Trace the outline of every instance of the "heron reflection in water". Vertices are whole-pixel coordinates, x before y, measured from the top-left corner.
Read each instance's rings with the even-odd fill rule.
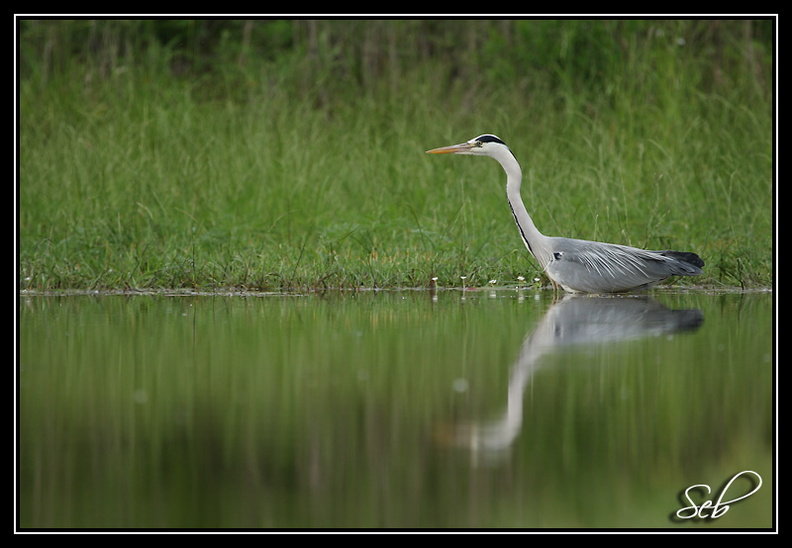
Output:
[[[452,426],[451,431],[441,432],[443,441],[471,450],[477,458],[496,459],[510,447],[518,436],[522,427],[524,393],[534,375],[540,367],[542,357],[569,348],[618,343],[648,337],[696,331],[704,321],[702,310],[695,309],[672,310],[648,296],[599,296],[566,295],[551,306],[537,326],[527,337],[521,347],[519,355],[512,367],[509,379],[506,408],[496,419]]]

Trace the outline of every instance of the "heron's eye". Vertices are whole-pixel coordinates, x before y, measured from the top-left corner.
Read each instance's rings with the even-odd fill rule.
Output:
[[[472,146],[479,148],[482,147],[483,143],[482,142],[477,140],[472,143]]]

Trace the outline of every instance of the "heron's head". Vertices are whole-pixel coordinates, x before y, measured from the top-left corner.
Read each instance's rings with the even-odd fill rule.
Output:
[[[438,154],[444,154],[448,153],[469,155],[490,156],[496,156],[498,153],[508,149],[507,145],[497,136],[490,134],[483,134],[466,142],[454,145],[428,150],[427,153]]]

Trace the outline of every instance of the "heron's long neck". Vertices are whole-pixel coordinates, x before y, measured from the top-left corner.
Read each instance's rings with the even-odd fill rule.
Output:
[[[519,164],[513,154],[509,150],[505,150],[495,157],[503,168],[507,175],[507,184],[506,188],[507,196],[513,215],[521,236],[527,248],[540,264],[543,269],[550,259],[545,250],[547,246],[543,245],[546,238],[535,226],[521,198],[520,192],[522,177],[522,172]]]

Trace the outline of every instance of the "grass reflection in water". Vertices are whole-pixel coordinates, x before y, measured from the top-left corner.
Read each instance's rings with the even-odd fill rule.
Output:
[[[547,293],[492,291],[390,292],[266,297],[21,297],[20,306],[19,428],[20,524],[25,527],[217,528],[444,527],[768,527],[771,522],[772,351],[770,294],[659,293],[653,297],[570,298],[554,303]],[[696,483],[717,486],[745,468],[759,472],[764,487],[717,520],[678,523],[668,518],[683,505],[682,490]]]

